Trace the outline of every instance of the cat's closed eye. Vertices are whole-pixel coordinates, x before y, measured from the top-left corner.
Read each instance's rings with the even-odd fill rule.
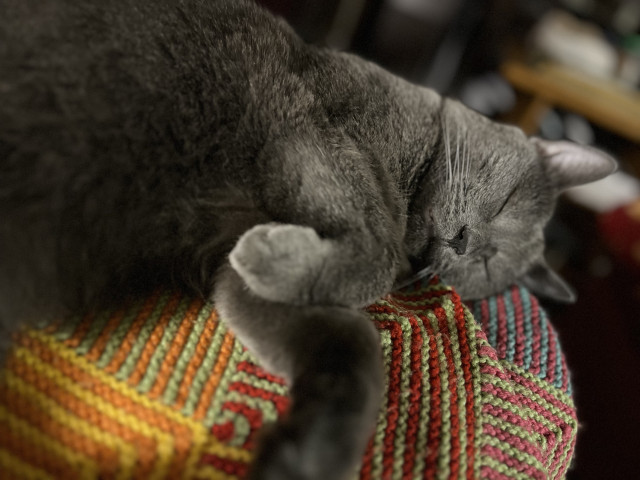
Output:
[[[518,187],[514,187],[507,196],[506,198],[497,211],[492,217],[492,219],[497,217],[500,215],[514,195]]]

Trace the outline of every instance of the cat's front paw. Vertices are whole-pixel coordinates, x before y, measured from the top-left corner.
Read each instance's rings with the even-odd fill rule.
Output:
[[[313,303],[313,286],[317,281],[326,258],[330,254],[331,242],[320,238],[314,229],[295,225],[265,224],[256,226],[244,233],[230,254],[229,259],[232,266],[254,293],[267,300],[298,305]]]

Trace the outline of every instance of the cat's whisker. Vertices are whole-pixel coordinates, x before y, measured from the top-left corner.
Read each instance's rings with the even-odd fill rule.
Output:
[[[462,171],[461,165],[460,150],[460,134],[459,129],[456,129],[456,155],[455,159],[456,163],[456,180],[457,186],[455,184],[457,197],[455,202],[459,205],[460,200],[461,196],[460,191],[460,183]]]
[[[448,127],[446,121],[445,121],[442,126],[444,134],[445,140],[445,157],[447,164],[447,184],[449,188],[451,188],[453,181],[452,175],[453,176],[451,159],[450,142]]]

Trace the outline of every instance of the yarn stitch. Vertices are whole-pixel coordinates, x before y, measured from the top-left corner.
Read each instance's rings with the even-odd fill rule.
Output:
[[[0,479],[238,479],[246,473],[259,428],[283,414],[288,406],[287,388],[283,380],[264,371],[220,321],[212,305],[176,295],[159,294],[123,309],[20,332],[0,380]],[[524,289],[516,286],[500,295],[465,306],[451,289],[434,281],[412,286],[384,298],[367,309],[380,333],[387,383],[377,425],[362,462],[359,479],[562,479],[573,455],[577,423],[566,364],[556,334],[536,299]]]

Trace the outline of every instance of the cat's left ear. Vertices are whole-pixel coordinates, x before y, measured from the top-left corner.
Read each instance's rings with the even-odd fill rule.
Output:
[[[566,303],[574,303],[576,300],[576,294],[573,288],[566,283],[563,279],[548,266],[544,260],[540,260],[518,281],[534,293],[540,296],[546,297],[559,302]]]
[[[535,144],[540,154],[548,176],[558,191],[562,191],[570,187],[592,182],[603,178],[614,172],[617,168],[617,162],[606,154],[596,149],[566,141],[548,141],[532,136],[531,141]]]

